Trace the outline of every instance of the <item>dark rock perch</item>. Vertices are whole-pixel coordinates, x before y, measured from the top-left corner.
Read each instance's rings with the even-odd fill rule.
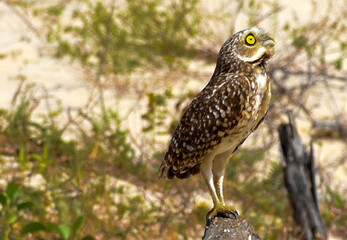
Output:
[[[289,123],[280,125],[278,130],[281,144],[284,175],[284,182],[287,189],[293,212],[293,217],[295,221],[301,229],[300,237],[298,239],[312,240],[313,239],[327,239],[324,224],[320,214],[319,205],[316,189],[315,176],[315,169],[312,145],[310,151],[308,151],[299,138],[292,115],[289,112]]]
[[[226,217],[217,216],[212,222],[207,224],[204,235],[202,239],[205,240],[259,240],[261,239],[257,233],[255,233],[253,227],[245,220],[238,216],[231,214]]]

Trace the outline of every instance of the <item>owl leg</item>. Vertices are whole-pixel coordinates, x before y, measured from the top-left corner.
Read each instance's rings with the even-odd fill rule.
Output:
[[[214,208],[219,205],[222,205],[217,194],[214,183],[212,169],[212,164],[214,156],[212,155],[208,155],[201,163],[200,167],[200,171],[207,185],[214,204]]]
[[[223,190],[223,184],[224,176],[226,165],[229,159],[230,155],[227,151],[226,153],[220,154],[215,157],[213,161],[213,167],[212,169],[213,173],[213,177],[214,185],[216,189],[217,195],[220,201],[224,206],[225,204]]]
[[[238,215],[237,211],[233,206],[229,206],[225,205],[224,197],[223,192],[223,184],[224,176],[226,165],[230,157],[230,153],[225,153],[218,155],[214,158],[212,167],[213,177],[213,183],[219,202],[209,213],[207,217],[207,223],[209,224],[213,219],[215,217],[219,215],[222,216],[229,216],[230,214],[237,215]]]
[[[200,169],[201,173],[205,180],[208,186],[214,204],[213,208],[207,215],[207,224],[208,226],[217,215],[226,216],[230,214],[238,214],[235,208],[231,206],[225,206],[224,202],[222,185],[223,183],[224,171],[215,171],[219,168],[215,168],[214,156],[209,155],[201,162]],[[220,172],[214,178],[213,172]],[[221,156],[216,159],[223,158]],[[224,163],[224,169],[226,164]]]
[[[223,186],[224,174],[222,175],[217,175],[213,174],[213,176],[214,186],[215,186],[218,198],[222,204],[223,205],[225,205],[223,190]]]

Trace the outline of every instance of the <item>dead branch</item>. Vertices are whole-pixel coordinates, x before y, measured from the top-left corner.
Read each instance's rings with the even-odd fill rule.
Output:
[[[301,231],[299,239],[311,240],[316,239],[327,239],[323,220],[320,213],[315,180],[315,167],[312,146],[309,152],[301,141],[296,130],[296,127],[291,113],[288,113],[289,117],[289,123],[280,125],[278,130],[281,144],[284,175],[284,182],[288,192],[290,202],[292,207],[294,220],[301,229]]]

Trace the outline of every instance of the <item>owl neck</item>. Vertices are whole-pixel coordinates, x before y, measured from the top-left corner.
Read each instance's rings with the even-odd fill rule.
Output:
[[[255,74],[266,74],[267,67],[266,63],[262,63],[258,64],[252,67],[252,72]]]
[[[266,71],[266,64],[254,64],[243,62],[237,62],[232,64],[231,65],[229,61],[224,61],[226,62],[217,62],[217,64],[211,79],[218,79],[218,76],[229,74],[238,74],[242,73],[244,74],[265,73]]]

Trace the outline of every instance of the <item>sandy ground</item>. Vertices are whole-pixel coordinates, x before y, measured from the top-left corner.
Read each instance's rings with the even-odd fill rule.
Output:
[[[62,104],[64,108],[73,107],[83,107],[89,99],[90,94],[94,91],[94,86],[88,83],[84,78],[83,72],[76,66],[65,60],[58,60],[49,55],[44,53],[45,40],[30,30],[26,24],[5,4],[1,1],[0,6],[0,70],[1,74],[0,81],[0,107],[5,108],[11,105],[12,98],[19,84],[19,80],[24,76],[27,84],[33,83],[42,88],[42,94],[45,94],[45,89],[55,98],[61,100]],[[324,114],[328,115],[333,114],[337,109],[346,116],[347,108],[345,104],[347,97],[344,90],[334,92],[334,95],[339,101],[333,103],[331,100],[331,95],[327,94],[324,88],[317,88],[310,96],[313,108],[313,113],[324,118]],[[344,149],[346,145],[336,141],[325,141],[315,147],[319,167],[329,167],[329,161],[334,161],[347,151]],[[294,10],[302,22],[309,20],[310,14],[313,10],[311,6],[311,1],[288,0],[286,1],[280,1],[285,9],[282,13],[289,17]],[[335,185],[342,186],[342,189],[346,189],[347,175],[347,166],[341,166],[335,173],[332,169],[331,175]],[[129,126],[138,126],[138,129],[133,130],[135,135],[142,127],[141,115],[142,111],[140,105],[139,110],[131,114],[127,124]],[[303,116],[299,121],[299,129],[302,133],[301,135],[305,143],[308,143],[307,123]],[[208,76],[212,73],[214,66],[197,63],[191,69],[203,67],[203,72]],[[214,27],[216,32],[220,32],[221,39],[226,39],[225,23]],[[269,156],[273,160],[278,159],[280,156],[278,147],[271,149]],[[201,89],[208,80],[208,77],[205,83],[200,81],[196,81],[185,87],[191,87],[197,89]],[[204,8],[204,11],[208,11],[212,12],[221,5],[211,4],[211,0],[204,0],[207,6],[210,4],[210,8]],[[244,17],[240,16],[235,20],[239,29],[246,27]],[[255,138],[263,133],[261,129],[253,137],[246,141],[245,145],[252,145]],[[107,104],[114,104],[112,97],[112,91],[107,96]],[[137,102],[130,98],[122,103],[128,106]],[[320,1],[318,8],[323,11],[326,6],[326,1]],[[283,18],[283,22],[290,21],[291,17]],[[316,104],[325,100],[328,104]],[[314,17],[320,17],[319,12]],[[47,110],[42,105],[42,111]],[[300,6],[300,8],[295,9],[295,6]],[[124,108],[123,115],[127,112]],[[230,9],[236,6],[230,5]]]

